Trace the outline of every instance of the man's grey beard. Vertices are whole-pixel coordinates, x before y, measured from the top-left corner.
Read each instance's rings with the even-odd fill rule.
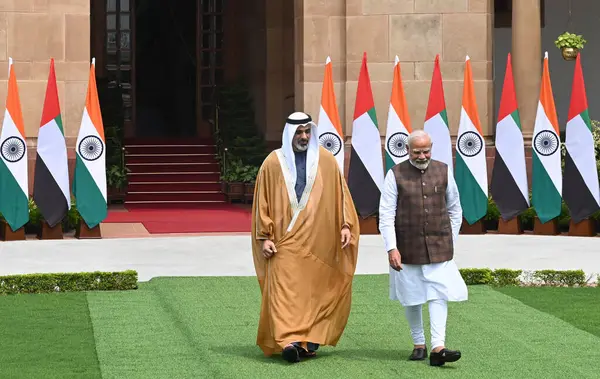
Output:
[[[415,160],[412,161],[412,162],[415,167],[422,170],[428,169],[427,168],[430,162],[430,160],[426,160],[425,162],[418,162]]]
[[[304,145],[304,146],[298,143],[295,143],[293,146],[295,151],[299,152],[303,152],[307,150],[309,145],[308,144]]]

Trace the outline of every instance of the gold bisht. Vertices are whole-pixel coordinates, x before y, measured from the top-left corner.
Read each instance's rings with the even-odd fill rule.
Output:
[[[335,346],[340,338],[347,323],[351,306],[352,282],[356,266],[360,232],[357,214],[350,193],[334,156],[320,146],[317,172],[309,172],[304,197],[297,203],[280,151],[275,151],[268,156],[257,175],[252,213],[252,248],[255,267],[262,295],[262,301],[258,329],[257,344],[267,356],[280,352],[287,343],[300,342],[305,349],[307,342]],[[270,259],[265,259],[262,253],[263,239],[271,239],[275,244],[277,251]],[[342,250],[341,234],[342,225],[349,225],[352,237],[350,244]]]

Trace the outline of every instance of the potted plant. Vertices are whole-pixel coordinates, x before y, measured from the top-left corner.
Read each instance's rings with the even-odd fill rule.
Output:
[[[584,46],[587,41],[580,35],[572,34],[574,33],[565,32],[559,36],[555,42],[557,48],[561,49],[562,55],[565,60],[575,60],[579,52]]]
[[[115,164],[110,166],[107,170],[107,181],[108,193],[109,197],[108,202],[111,203],[117,201],[123,201],[126,193],[125,188],[128,182],[127,178],[127,174],[130,170],[123,166]]]
[[[244,170],[243,176],[242,178],[245,184],[245,201],[252,201],[254,194],[255,184],[256,178],[260,167],[249,165],[245,165]]]
[[[224,183],[226,183],[226,191],[225,193],[229,201],[236,199],[239,200],[243,200],[244,196],[245,188],[245,184],[243,180],[244,173],[245,167],[240,159],[230,160],[221,178]]]

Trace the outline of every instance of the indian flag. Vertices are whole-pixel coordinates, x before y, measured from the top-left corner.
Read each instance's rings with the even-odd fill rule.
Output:
[[[6,102],[6,107],[2,130],[0,136],[0,211],[11,229],[15,231],[24,226],[29,220],[28,189],[28,165],[26,139],[17,82],[14,70],[12,58],[9,58],[8,91]]]
[[[331,59],[327,56],[325,67],[325,72],[322,90],[321,103],[318,124],[319,141],[321,145],[329,151],[335,156],[342,174],[344,171],[344,142],[342,128],[337,106],[334,88]]]
[[[364,53],[358,81],[353,124],[352,145],[349,168],[348,185],[359,215],[364,218],[374,215],[378,211],[380,198],[384,180],[383,159],[381,145],[381,139],[377,121],[367,64],[366,53]]]
[[[436,55],[430,90],[428,106],[427,106],[424,129],[431,137],[433,143],[432,152],[432,158],[447,164],[450,171],[453,171],[452,149],[452,145],[448,123],[442,79],[439,61],[439,55]]]
[[[385,145],[385,152],[386,172],[395,165],[408,159],[409,154],[408,147],[408,136],[412,130],[410,123],[410,119],[402,82],[399,59],[396,55],[393,73],[393,77],[391,98],[388,115]]]
[[[510,220],[529,208],[529,194],[527,178],[524,142],[522,134],[512,71],[511,56],[509,52],[507,62],[496,130],[495,150],[495,157],[490,189],[495,202],[501,214],[502,218],[506,221]]]
[[[540,221],[545,223],[559,216],[561,211],[562,180],[561,163],[561,150],[558,123],[548,66],[548,53],[546,52],[544,58],[542,80],[532,142],[533,153],[532,158],[532,204]]]
[[[455,173],[456,181],[460,195],[460,200],[464,218],[470,224],[474,224],[486,215],[488,200],[488,188],[485,146],[477,107],[472,75],[470,60],[467,55],[465,65],[463,94],[460,120],[456,146],[456,166]]]
[[[591,123],[588,111],[588,107],[583,74],[580,60],[581,52],[576,58],[568,120],[566,127],[566,138],[565,143],[566,149],[563,187],[563,197],[570,211],[572,220],[577,223],[587,218],[600,209],[600,193],[597,166],[596,168],[595,150]]]
[[[62,221],[70,208],[69,174],[66,144],[61,116],[54,64],[54,60],[51,58],[49,75],[39,131],[34,179],[33,198],[43,217],[49,226],[53,227]]]
[[[81,124],[77,141],[75,171],[73,187],[73,191],[76,201],[78,212],[89,228],[97,226],[107,216],[107,195],[105,149],[105,138],[95,78],[95,59],[93,59],[90,71],[86,101]]]

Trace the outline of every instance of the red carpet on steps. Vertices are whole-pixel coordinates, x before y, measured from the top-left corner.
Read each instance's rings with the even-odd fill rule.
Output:
[[[251,210],[229,204],[222,204],[190,209],[147,209],[141,208],[119,211],[109,211],[105,223],[142,223],[149,233],[154,234],[179,233],[201,233],[224,232],[250,232],[251,226]]]

